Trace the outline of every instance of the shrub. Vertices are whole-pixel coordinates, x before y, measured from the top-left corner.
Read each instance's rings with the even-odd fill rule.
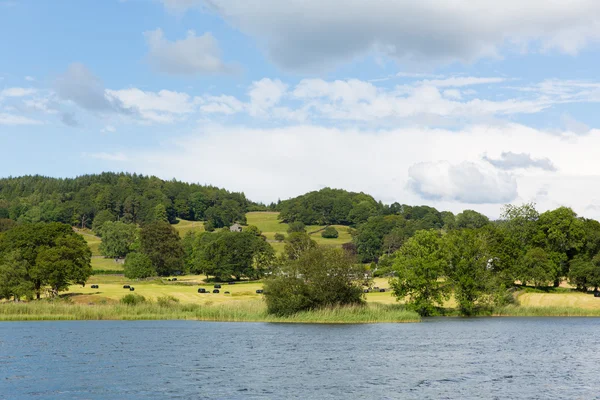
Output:
[[[136,305],[147,302],[144,296],[137,294],[128,294],[124,296],[123,296],[120,301],[122,304],[129,305]]]
[[[289,224],[287,232],[289,233],[298,232],[305,232],[305,224],[299,221],[294,221]]]
[[[175,296],[168,295],[164,295],[166,296],[160,296],[157,298],[157,302],[159,306],[164,307],[169,307],[175,304],[179,303],[179,299],[174,297]]]
[[[274,235],[274,239],[279,242],[281,242],[285,240],[285,235],[281,233],[277,233]]]
[[[339,234],[337,230],[333,227],[332,226],[328,226],[321,232],[321,236],[324,238],[338,238]]]
[[[300,253],[298,259],[289,259],[275,276],[266,282],[264,288],[264,294],[267,305],[268,312],[279,316],[290,315],[300,311],[340,305],[361,304],[363,300],[363,294],[360,282],[364,275],[364,267],[360,264],[356,264],[354,258],[341,249],[315,247]]]

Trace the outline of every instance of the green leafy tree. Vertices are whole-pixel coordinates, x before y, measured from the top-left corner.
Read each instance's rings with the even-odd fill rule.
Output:
[[[92,229],[96,235],[102,237],[102,228],[105,222],[110,222],[117,220],[115,216],[111,211],[107,210],[101,210],[94,218],[92,226]]]
[[[84,285],[88,278],[92,275],[91,258],[91,252],[85,240],[80,235],[69,235],[55,239],[54,246],[41,248],[36,259],[36,274],[38,278],[50,286],[52,295],[55,296],[61,291],[68,290],[69,285],[74,284],[80,284]]]
[[[332,226],[328,226],[321,232],[321,236],[324,238],[338,238],[339,234],[337,230],[333,227]]]
[[[537,287],[547,286],[548,282],[552,282],[556,275],[558,267],[552,258],[543,248],[533,247],[528,250],[522,260],[522,266],[523,272],[519,275],[523,278],[523,283],[532,282]]]
[[[58,246],[58,240],[65,237],[74,236],[82,240],[84,239],[74,232],[70,226],[62,223],[39,223],[35,224],[27,224],[19,225],[0,235],[0,255],[5,255],[12,252],[18,251],[23,260],[26,261],[27,274],[27,278],[33,286],[36,297],[40,298],[41,292],[43,287],[49,284],[48,280],[48,276],[38,263],[38,256],[41,251],[47,251],[52,248]],[[84,240],[85,249],[89,250]]]
[[[239,233],[235,232],[224,231],[216,234],[211,234],[213,240],[207,241],[199,251],[200,258],[200,262],[204,267],[206,273],[215,276],[217,280],[224,281],[229,281],[233,275],[238,281],[243,277],[254,279],[261,277],[274,261],[275,255],[274,251],[270,245],[259,237],[252,233],[246,232]]]
[[[281,233],[275,233],[274,238],[277,242],[283,242],[285,239],[285,235]]]
[[[584,255],[575,257],[570,263],[569,275],[568,277],[571,284],[576,286],[578,290],[586,291],[592,288],[597,291],[600,284],[600,254],[598,254],[591,259]]]
[[[0,233],[7,231],[17,225],[17,223],[11,219],[1,218],[0,221]]]
[[[363,295],[361,285],[364,275],[364,266],[356,263],[354,258],[341,249],[315,247],[307,250],[296,259],[287,261],[276,274],[265,282],[264,290],[268,313],[279,315],[290,315],[300,311],[325,307],[364,304]]]
[[[291,232],[285,240],[284,251],[285,256],[289,259],[297,259],[304,252],[317,246],[316,242],[310,238],[308,234],[304,232]]]
[[[299,221],[293,221],[295,222],[291,222],[288,226],[287,233],[302,232],[306,232],[306,227],[304,223]]]
[[[243,228],[243,231],[254,235],[257,236],[261,236],[262,234],[262,233],[258,227],[254,225],[248,225],[248,226]]]
[[[175,230],[168,222],[157,221],[143,226],[140,232],[140,251],[149,257],[156,271],[159,276],[168,276],[183,271],[184,267],[184,251],[179,234]]]
[[[456,227],[460,229],[465,228],[471,229],[475,229],[480,228],[490,223],[489,218],[484,215],[473,210],[465,210],[457,215],[456,216]]]
[[[440,233],[434,230],[423,230],[418,232],[401,247],[396,256],[393,268],[398,276],[390,281],[395,296],[400,300],[408,297],[406,304],[422,316],[428,316],[434,313],[436,307],[441,307],[450,294],[449,287],[445,279],[445,272],[446,260],[442,252],[442,241]]]
[[[495,284],[492,275],[489,262],[491,258],[483,235],[474,230],[463,229],[449,232],[444,238],[442,246],[443,251],[447,258],[446,269],[446,275],[454,290],[454,294],[458,304],[460,312],[464,315],[470,315],[474,314],[478,306],[489,306]]]
[[[28,275],[27,261],[23,259],[19,251],[17,250],[7,254],[0,258],[0,299],[9,299],[12,297],[15,301],[19,301],[22,297],[32,297],[34,292],[34,287]]]
[[[585,233],[583,221],[577,218],[576,214],[572,209],[565,207],[559,207],[557,209],[545,212],[540,215],[538,222],[538,229],[533,239],[533,245],[544,248],[558,265],[555,276],[553,277],[554,285],[556,288],[560,282],[560,278],[568,274],[568,264],[584,245]]]
[[[154,215],[152,220],[154,221],[165,222],[169,222],[168,213],[167,215],[167,210],[164,204],[158,204],[154,209]]]
[[[129,253],[125,259],[124,270],[124,274],[126,278],[131,279],[141,279],[157,275],[156,274],[156,271],[153,266],[152,262],[148,256],[142,253]]]
[[[126,256],[129,252],[133,251],[137,238],[137,229],[135,225],[121,222],[107,222],[103,224],[102,229],[103,235],[99,250],[102,255],[106,257],[115,257],[122,258]]]

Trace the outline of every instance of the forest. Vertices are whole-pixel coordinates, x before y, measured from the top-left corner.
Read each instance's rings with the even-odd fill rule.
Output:
[[[558,287],[563,281],[582,292],[597,291],[600,284],[600,222],[578,216],[571,208],[563,207],[539,213],[534,204],[506,205],[499,219],[493,220],[471,209],[455,214],[424,205],[383,204],[367,194],[327,188],[268,205],[252,202],[245,195],[214,187],[133,174],[104,173],[65,179],[31,176],[0,179],[0,299],[40,298],[43,294],[54,296],[74,284],[84,284],[93,273],[90,264],[90,251],[82,238],[74,229],[89,229],[102,240],[99,250],[104,257],[124,260],[124,276],[131,279],[202,273],[208,279],[221,282],[265,279],[265,298],[272,313],[285,314],[332,305],[361,304],[363,291],[373,277],[387,277],[395,296],[409,308],[424,316],[438,314],[449,299],[453,298],[460,313],[466,315],[512,303],[514,289],[527,286],[538,288]],[[255,225],[247,225],[246,213],[252,211],[276,211],[288,230],[269,239]],[[181,237],[173,227],[181,221],[202,221],[205,230],[189,232]],[[326,246],[328,238],[337,238],[341,227],[352,233],[348,241],[335,246]],[[308,231],[308,226],[318,226],[326,244],[317,244]],[[242,225],[242,232],[233,232],[228,228],[235,223]],[[273,247],[278,243],[283,244],[277,252]],[[315,282],[330,282],[315,287]]]

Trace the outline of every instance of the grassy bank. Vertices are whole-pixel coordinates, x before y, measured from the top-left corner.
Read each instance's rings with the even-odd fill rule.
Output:
[[[600,309],[581,308],[565,306],[532,307],[530,306],[508,306],[496,310],[491,314],[494,316],[504,316],[527,317],[600,317]]]
[[[330,323],[334,324],[353,323],[417,322],[421,319],[417,314],[406,310],[402,307],[397,305],[369,305],[362,307],[342,307],[303,312],[287,317],[277,317],[267,314],[264,302],[258,301],[230,304],[206,305],[150,302],[134,305],[125,305],[120,303],[87,305],[70,303],[62,301],[35,301],[26,303],[0,303],[0,321],[56,320],[188,320],[238,322],[312,323]]]

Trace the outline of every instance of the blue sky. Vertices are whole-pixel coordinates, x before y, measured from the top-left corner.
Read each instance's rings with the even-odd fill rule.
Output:
[[[503,204],[535,201],[541,210],[567,204],[584,216],[600,217],[600,146],[598,106],[600,99],[599,61],[600,5],[596,1],[576,0],[571,2],[519,1],[440,1],[277,0],[64,0],[60,1],[0,0],[0,105],[1,175],[40,174],[63,177],[105,171],[130,171],[211,184],[245,192],[252,199],[268,202],[328,186],[371,193],[385,202],[427,204],[454,211],[470,208],[497,217]]]

